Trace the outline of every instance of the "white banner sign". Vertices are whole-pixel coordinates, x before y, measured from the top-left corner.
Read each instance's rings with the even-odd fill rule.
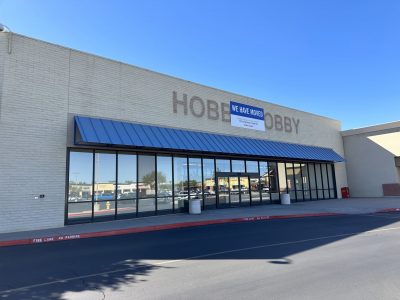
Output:
[[[265,131],[264,110],[260,108],[231,101],[230,102],[231,125],[234,126],[244,128],[252,129],[254,130]]]

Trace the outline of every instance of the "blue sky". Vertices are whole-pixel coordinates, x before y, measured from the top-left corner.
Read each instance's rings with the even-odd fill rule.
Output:
[[[92,53],[207,85],[263,100],[341,120],[344,129],[400,120],[400,1],[396,0],[289,0],[260,1],[246,0],[150,0],[134,1],[70,0],[66,1],[48,0],[0,0],[0,21],[18,33]]]

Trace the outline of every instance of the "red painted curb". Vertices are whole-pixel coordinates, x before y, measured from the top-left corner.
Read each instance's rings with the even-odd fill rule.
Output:
[[[153,231],[192,227],[218,224],[264,220],[278,219],[301,218],[309,217],[330,216],[344,215],[339,213],[308,213],[306,214],[280,215],[274,216],[260,216],[250,217],[232,218],[211,220],[187,222],[140,227],[96,232],[85,233],[79,234],[63,235],[48,237],[44,237],[25,239],[4,241],[0,241],[0,247],[35,244],[53,242],[88,238],[112,236]]]

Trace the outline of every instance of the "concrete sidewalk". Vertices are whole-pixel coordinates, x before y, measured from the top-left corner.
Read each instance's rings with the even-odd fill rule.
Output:
[[[234,222],[283,218],[292,218],[344,214],[364,214],[375,213],[385,211],[393,211],[400,210],[400,197],[385,197],[383,198],[358,198],[312,201],[290,204],[292,205],[265,205],[249,207],[209,210],[204,211],[199,215],[190,215],[185,213],[132,219],[64,226],[60,228],[49,229],[0,234],[0,246],[6,246],[41,243],[75,239],[114,235],[177,228]]]

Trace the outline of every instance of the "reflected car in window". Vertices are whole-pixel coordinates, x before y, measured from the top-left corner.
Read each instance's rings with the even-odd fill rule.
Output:
[[[136,192],[127,192],[129,193],[124,193],[119,195],[118,198],[119,200],[130,199],[136,199]]]

